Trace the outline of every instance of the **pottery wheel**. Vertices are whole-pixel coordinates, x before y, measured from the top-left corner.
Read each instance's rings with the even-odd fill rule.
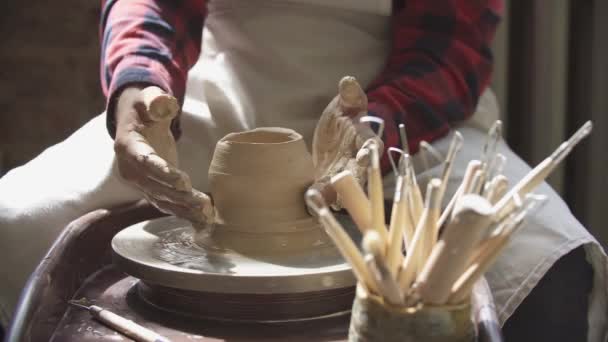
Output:
[[[309,319],[349,312],[354,292],[355,279],[350,268],[329,239],[316,238],[302,245],[301,239],[294,245],[288,236],[261,234],[238,235],[243,244],[239,251],[221,247],[221,243],[213,240],[214,235],[220,236],[229,229],[219,226],[213,231],[196,234],[188,221],[172,217],[166,217],[138,223],[125,229],[116,235],[112,241],[114,263],[123,271],[141,280],[137,287],[138,295],[147,302],[167,311],[206,318],[243,321],[283,321]],[[357,242],[361,237],[346,216],[338,216],[349,233]],[[259,239],[270,239],[272,248],[257,248]],[[316,224],[314,230],[322,231]]]

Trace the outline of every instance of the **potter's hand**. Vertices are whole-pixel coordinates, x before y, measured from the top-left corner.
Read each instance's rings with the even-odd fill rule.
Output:
[[[189,220],[197,227],[213,220],[213,207],[208,196],[192,188],[189,176],[177,168],[177,156],[175,140],[170,129],[171,120],[178,114],[179,106],[176,99],[165,93],[159,87],[148,87],[143,89],[134,87],[130,87],[123,90],[119,98],[116,109],[116,120],[117,126],[115,144],[115,149],[118,169],[122,177],[140,189],[145,197],[150,203],[163,212],[181,217]]]
[[[373,144],[378,144],[382,150],[382,142],[367,124],[358,123],[360,117],[367,115],[367,97],[357,81],[352,77],[344,77],[339,84],[339,93],[329,104],[324,111],[315,130],[313,140],[313,161],[315,168],[315,188],[319,189],[327,201],[339,209],[339,201],[329,184],[331,177],[344,170],[349,170],[362,186],[364,183],[366,171],[370,163],[370,152],[369,147]]]

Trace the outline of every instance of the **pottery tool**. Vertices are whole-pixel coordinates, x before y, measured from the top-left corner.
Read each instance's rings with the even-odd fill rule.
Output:
[[[375,278],[370,275],[362,255],[350,237],[341,225],[335,218],[326,204],[321,194],[317,190],[309,189],[305,195],[306,202],[310,209],[318,215],[319,220],[332,240],[347,262],[351,265],[353,272],[358,280],[370,291],[378,294],[379,288]]]
[[[486,171],[490,164],[494,160],[499,142],[502,137],[502,127],[503,125],[501,120],[496,120],[489,130],[482,150],[482,157],[481,159],[484,166],[483,167]]]
[[[484,192],[484,196],[490,203],[495,204],[505,194],[508,189],[508,179],[503,175],[497,175],[489,182]]]
[[[547,197],[543,195],[536,195],[530,194],[522,201],[518,196],[516,201],[518,209],[508,217],[502,220],[495,231],[494,235],[484,241],[475,253],[471,255],[470,261],[469,265],[460,277],[453,284],[449,301],[451,303],[461,303],[470,293],[474,285],[494,262],[500,254],[506,247],[512,236],[523,226],[524,220],[531,212],[539,209],[546,201]]]
[[[417,270],[422,269],[425,261],[429,256],[437,240],[438,234],[438,230],[437,223],[441,208],[440,197],[440,193],[442,185],[441,180],[434,178],[428,183],[427,187],[424,211],[416,227],[416,231],[421,230],[420,241],[420,248],[417,250],[419,254],[417,256]]]
[[[475,172],[472,181],[470,182],[470,186],[464,190],[464,194],[470,193],[477,194],[481,194],[481,192],[484,186],[486,178],[486,172],[482,165],[482,168],[481,168]]]
[[[411,199],[415,196],[419,202],[421,200],[418,198],[422,196],[419,188],[413,189],[412,185],[415,179],[408,179],[408,172],[414,172],[413,169],[410,156],[406,154],[403,157],[404,169],[406,173],[403,182],[403,188],[401,191],[401,200],[398,207],[396,208],[404,220],[402,230],[403,248],[406,249],[410,246],[414,235],[416,224],[415,218],[412,215],[413,210],[410,204]],[[410,195],[410,191],[417,191],[416,195]]]
[[[443,199],[447,186],[448,182],[453,166],[454,161],[457,153],[461,148],[463,144],[463,137],[460,132],[456,131],[454,134],[447,153],[444,163],[444,167],[440,178],[442,183],[438,197],[439,204]]]
[[[425,207],[416,227],[412,243],[402,264],[398,276],[398,281],[403,289],[408,288],[415,278],[417,273],[422,267],[425,261],[432,249],[437,237],[437,227],[436,225],[440,208],[440,203],[438,203],[438,198],[441,182],[439,179],[435,178],[428,183],[427,188]]]
[[[408,210],[409,210],[411,219],[414,225],[415,226],[419,220],[423,210],[424,206],[424,202],[422,194],[416,178],[415,170],[411,162],[410,162],[407,169],[406,177],[408,192],[407,190]]]
[[[555,168],[572,150],[578,143],[590,134],[593,126],[590,120],[588,121],[571,136],[571,138],[564,142],[548,157],[539,164],[522,179],[504,196],[499,200],[495,207],[497,220],[509,214],[513,209],[514,194],[516,194],[523,198],[527,194],[542,183]]]
[[[115,330],[137,341],[146,342],[170,342],[170,340],[132,321],[118,315],[110,311],[95,305],[89,305],[85,298],[78,300],[69,300],[68,303],[75,307],[89,311],[91,316]]]
[[[372,228],[376,230],[383,242],[383,246],[386,246],[386,242],[388,239],[388,234],[385,225],[384,198],[383,193],[382,175],[380,168],[380,153],[378,144],[371,144],[371,164],[368,170],[368,190],[371,206],[371,214]]]
[[[443,162],[444,158],[441,153],[425,140],[422,140],[420,143],[421,152],[425,153],[422,155],[424,159],[426,165],[425,166],[427,170],[430,166],[427,156],[429,155],[432,156],[435,161],[435,164],[439,164]]]
[[[396,275],[403,258],[402,249],[404,240],[408,242],[412,235],[413,229],[410,222],[406,199],[407,185],[405,178],[407,172],[405,163],[409,163],[409,155],[403,153],[403,151],[395,148],[389,148],[388,154],[396,179],[396,183],[392,209],[391,219],[389,227],[389,233],[387,253],[387,266],[393,275]],[[394,160],[392,152],[397,152],[401,154],[397,165]]]
[[[409,155],[410,153],[409,144],[407,138],[407,136],[404,124],[399,124],[398,126],[399,134],[401,142],[401,147],[404,152],[405,153]]]
[[[383,119],[376,117],[367,115],[360,118],[359,121],[361,123],[376,123],[378,126],[377,131],[374,132],[376,136],[380,139],[382,138],[384,131],[385,124]]]
[[[522,227],[526,216],[532,211],[536,209],[546,201],[546,196],[539,196],[533,195],[527,197],[525,202],[517,212],[510,215],[497,231],[497,234],[488,239],[482,244],[480,252],[472,258],[471,263],[459,278],[453,284],[449,301],[451,303],[459,303],[466,299],[471,292],[474,285],[483,275],[495,261],[503,250],[505,249],[514,233]]]
[[[480,169],[482,165],[481,161],[475,160],[471,160],[468,164],[464,174],[463,180],[457,190],[452,197],[446,207],[443,211],[438,221],[437,225],[441,228],[450,216],[457,200],[463,195],[464,189],[468,188],[473,179],[475,172]]]
[[[452,286],[465,269],[467,265],[474,246],[478,243],[480,238],[492,223],[492,207],[489,202],[482,197],[472,194],[467,194],[462,196],[454,210],[454,217],[449,223],[417,278],[417,290],[424,303],[442,304],[446,303],[450,295]]]
[[[487,174],[487,179],[493,179],[494,177],[503,173],[504,167],[506,165],[507,157],[500,153],[497,153],[487,169],[486,176]]]
[[[340,198],[342,204],[352,218],[359,230],[363,233],[372,227],[371,220],[371,204],[359,183],[354,177],[350,171],[346,170],[339,173],[332,177],[330,181]]]
[[[395,279],[388,268],[386,262],[384,255],[384,249],[382,245],[382,241],[376,231],[370,230],[365,235],[362,242],[363,250],[368,254],[365,258],[367,264],[370,272],[374,277],[378,285],[379,294],[390,303],[395,305],[399,305],[403,303],[403,296]]]

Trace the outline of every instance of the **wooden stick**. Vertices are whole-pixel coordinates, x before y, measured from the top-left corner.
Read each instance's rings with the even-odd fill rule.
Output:
[[[363,250],[371,256],[371,259],[366,257],[366,262],[371,274],[375,276],[381,296],[385,298],[392,304],[397,305],[403,303],[403,296],[396,282],[387,266],[386,260],[384,256],[384,247],[379,235],[374,231],[371,230],[365,234],[362,242]]]
[[[406,226],[410,221],[406,218],[407,212],[407,203],[405,199],[407,189],[406,186],[406,182],[403,175],[396,176],[397,177],[390,224],[387,254],[387,266],[393,275],[397,276],[398,266],[402,263],[403,257],[402,246],[403,248],[403,238],[404,234],[409,234],[410,228]]]
[[[418,225],[420,225],[422,230],[420,254],[418,256],[417,265],[418,263],[417,269],[421,269],[429,256],[437,240],[438,234],[438,228],[437,223],[441,209],[440,194],[442,183],[440,179],[434,178],[428,183],[427,187],[425,203],[425,208]]]
[[[497,175],[490,181],[484,194],[484,196],[490,203],[494,204],[505,194],[508,187],[508,179],[503,175]]]
[[[498,220],[508,215],[514,208],[514,195],[518,195],[522,198],[542,183],[555,168],[571,151],[581,140],[588,136],[592,129],[592,123],[588,121],[567,141],[561,144],[553,153],[534,168],[504,196],[499,200],[495,206],[496,214]]]
[[[344,258],[351,266],[356,278],[360,282],[370,291],[374,293],[379,293],[378,285],[374,278],[370,275],[362,255],[351,238],[341,225],[335,218],[325,203],[321,194],[316,190],[311,189],[307,191],[305,198],[308,205],[318,216],[320,222]]]
[[[379,161],[379,155],[380,153],[378,144],[374,144],[370,146],[371,154],[371,165],[368,171],[368,193],[370,198],[371,208],[371,214],[372,228],[377,231],[385,247],[388,240],[388,234],[386,229],[384,207],[384,203],[382,179]]]
[[[466,169],[464,175],[463,179],[459,187],[442,213],[439,219],[438,223],[438,227],[442,227],[450,215],[459,197],[463,195],[464,189],[468,188],[471,182],[476,171],[480,169],[482,165],[481,161],[477,160],[471,160],[468,164]]]
[[[470,290],[476,280],[481,277],[486,270],[491,266],[499,254],[507,245],[510,239],[523,225],[524,219],[529,212],[536,210],[546,202],[547,197],[542,195],[529,195],[524,200],[518,199],[518,202],[522,202],[518,207],[518,211],[498,222],[498,227],[494,230],[494,234],[488,238],[479,246],[475,250],[471,255],[469,265],[467,269],[455,284],[452,289],[453,297],[452,302],[463,298]]]
[[[482,189],[485,182],[486,175],[486,171],[482,168],[478,170],[475,173],[468,189],[465,189],[465,194],[467,193],[480,194]]]
[[[415,171],[413,167],[410,162],[409,168],[407,173],[408,189],[408,199],[410,216],[415,227],[418,223],[424,207],[424,203],[421,191],[419,186],[417,182]]]
[[[493,194],[492,195],[489,199],[492,204],[495,205],[506,193],[508,191],[509,183],[508,179],[505,176],[504,178],[500,178],[494,188]]]
[[[332,177],[330,181],[333,186],[340,197],[342,204],[352,218],[359,230],[363,233],[372,228],[371,219],[371,205],[359,183],[354,177],[350,171],[343,171]]]
[[[399,269],[397,277],[397,281],[403,293],[407,293],[416,277],[417,272],[416,265],[414,261],[415,260],[413,252],[408,251]],[[414,248],[410,248],[411,251]]]
[[[441,304],[446,303],[450,294],[453,283],[458,279],[467,266],[473,246],[477,244],[480,238],[492,222],[492,208],[488,201],[480,196],[472,194],[463,195],[455,209],[455,214],[453,219],[446,228],[417,279],[418,292],[424,303]]]
[[[453,137],[448,150],[444,163],[444,167],[442,172],[441,181],[442,183],[438,197],[439,203],[443,202],[442,201],[447,187],[449,177],[451,173],[454,161],[457,153],[462,146],[463,140],[462,134],[456,130]]]
[[[176,117],[179,111],[179,104],[176,98],[168,94],[160,88],[155,86],[151,86],[143,89],[140,93],[141,102],[145,108],[145,113],[147,113],[148,119],[152,121],[160,121],[171,120]]]
[[[411,281],[410,277],[414,277],[421,268],[431,251],[437,236],[436,227],[436,222],[439,211],[439,205],[437,201],[441,184],[440,180],[435,178],[430,181],[427,187],[426,206],[416,227],[411,246],[404,261],[403,267],[407,268],[406,272],[400,271],[402,287],[404,283],[408,286]]]
[[[449,303],[460,303],[468,296],[469,296],[476,281],[487,271],[507,245],[510,239],[511,234],[501,234],[488,240],[484,243],[483,248],[470,265],[454,283],[450,292]]]
[[[375,256],[369,254],[364,258],[369,269],[370,273],[376,277],[378,283],[380,294],[388,303],[395,305],[403,305],[404,300],[403,294],[397,283],[390,273],[386,265],[379,262]]]

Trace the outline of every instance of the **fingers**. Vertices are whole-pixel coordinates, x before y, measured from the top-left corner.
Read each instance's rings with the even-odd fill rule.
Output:
[[[137,132],[133,131],[128,134],[125,138],[117,139],[115,146],[116,154],[120,162],[128,164],[128,166],[122,169],[132,169],[128,174],[122,174],[126,179],[131,181],[143,177],[150,177],[175,189],[185,191],[191,191],[191,183],[189,177],[183,172],[174,167],[158,155],[143,136]]]
[[[194,223],[212,223],[214,220],[214,209],[210,197],[194,189],[190,191],[178,191],[170,188],[151,179],[140,179],[136,184],[144,194],[147,200],[164,213],[171,214],[188,220]]]
[[[341,111],[345,115],[349,117],[354,117],[367,110],[367,96],[355,78],[351,76],[347,76],[342,78],[339,84],[339,96],[340,100],[339,103]]]
[[[151,198],[146,195],[146,197],[151,204],[162,212],[180,217],[188,220],[196,225],[201,223],[205,223],[209,222],[205,216],[202,209],[198,206],[197,208],[184,206],[167,200],[162,200],[154,198]]]
[[[204,204],[201,199],[193,194],[193,191],[182,191],[172,188],[153,179],[143,177],[138,179],[133,183],[149,196],[157,200],[168,201],[187,207],[202,209]]]

